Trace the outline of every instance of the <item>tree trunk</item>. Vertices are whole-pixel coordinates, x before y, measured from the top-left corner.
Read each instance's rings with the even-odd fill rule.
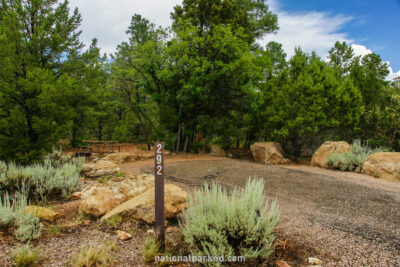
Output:
[[[179,121],[178,128],[177,137],[176,152],[177,154],[180,150],[181,134],[182,130],[182,126],[180,122]]]
[[[99,130],[98,131],[98,140],[101,141],[102,141],[102,135],[103,129],[102,125],[101,120],[99,120],[98,125]]]
[[[186,137],[184,145],[184,152],[187,153],[187,150],[189,141],[189,137],[187,134]]]

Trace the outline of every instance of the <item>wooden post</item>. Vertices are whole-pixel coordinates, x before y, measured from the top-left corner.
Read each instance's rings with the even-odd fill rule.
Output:
[[[155,231],[160,247],[161,251],[164,252],[165,246],[165,224],[164,201],[164,142],[159,142],[154,145],[155,151]]]

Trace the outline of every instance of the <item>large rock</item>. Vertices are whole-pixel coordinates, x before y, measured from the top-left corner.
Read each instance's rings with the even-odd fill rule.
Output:
[[[210,155],[220,157],[227,157],[227,152],[223,149],[217,145],[214,144],[210,146]]]
[[[99,160],[99,161],[92,163],[87,163],[84,168],[83,173],[86,177],[93,178],[101,177],[106,176],[111,176],[117,174],[120,170],[120,168],[114,163],[109,161],[103,160]]]
[[[139,195],[154,186],[154,176],[149,174],[141,174],[132,177],[128,177],[120,181],[110,181],[101,185],[95,185],[86,189],[82,192],[80,208],[83,212],[89,215],[98,217],[104,215],[115,207],[124,202]]]
[[[400,152],[380,152],[369,155],[362,168],[364,173],[368,174],[384,179],[392,181],[400,181]]]
[[[327,160],[332,153],[342,153],[349,152],[350,150],[350,146],[347,142],[343,141],[334,142],[330,141],[327,141],[321,145],[314,153],[312,157],[311,164],[311,166],[316,166],[324,168],[328,168]]]
[[[59,213],[47,208],[36,206],[32,206],[34,205],[25,207],[25,211],[28,215],[29,214],[33,215],[37,217],[41,220],[50,221],[48,222],[53,222],[59,217]]]
[[[116,164],[119,164],[129,162],[133,162],[148,159],[154,157],[154,152],[152,151],[136,151],[132,152],[124,152],[107,154],[103,159],[104,160],[112,162]]]
[[[282,164],[288,163],[290,161],[288,159],[284,158],[282,148],[280,144],[275,142],[260,142],[258,143],[254,143],[250,148],[251,151],[255,160],[255,162],[263,164],[271,165]]]
[[[155,191],[154,187],[140,195],[123,203],[112,210],[100,219],[102,221],[106,220],[115,215],[119,216],[126,220],[143,221],[150,224],[153,224],[155,219],[154,220]],[[165,218],[171,218],[176,217],[182,210],[187,200],[188,194],[184,191],[178,186],[173,184],[165,184]]]

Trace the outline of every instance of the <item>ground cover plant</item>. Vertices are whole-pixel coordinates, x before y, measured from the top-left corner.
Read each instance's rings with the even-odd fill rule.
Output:
[[[337,169],[344,171],[350,171],[361,172],[362,167],[368,156],[374,153],[385,151],[380,148],[372,149],[367,146],[363,146],[359,140],[354,140],[350,147],[350,151],[345,153],[332,153],[329,157],[327,161],[328,165],[332,168]]]
[[[44,156],[41,163],[37,163],[26,166],[19,165],[13,162],[7,163],[0,161],[0,192],[19,192],[25,195],[30,199],[34,199],[38,201],[46,201],[50,195],[60,195],[65,198],[69,198],[76,188],[80,177],[80,173],[83,169],[84,159],[80,158],[73,158],[67,155],[63,155],[61,151],[54,150],[53,152]]]
[[[43,225],[36,216],[27,213],[25,208],[31,203],[36,202],[45,203],[49,197],[58,197],[69,198],[72,193],[76,190],[81,172],[83,168],[84,160],[79,158],[73,158],[69,156],[63,155],[61,151],[54,150],[53,152],[43,157],[42,163],[36,163],[32,165],[24,166],[18,165],[12,162],[10,163],[0,162],[0,226],[4,233],[8,233],[9,229],[13,228],[15,237],[22,242],[32,240],[40,237],[43,227]]]
[[[12,258],[14,262],[17,267],[25,267],[34,266],[34,264],[37,264],[44,260],[45,258],[42,251],[38,248],[31,248],[27,245],[18,248],[14,250],[12,254]]]
[[[203,189],[197,190],[189,199],[188,209],[184,211],[182,224],[184,240],[188,243],[194,255],[207,256],[205,255],[245,256],[246,260],[257,259],[265,259],[269,257],[274,250],[274,238],[273,231],[279,221],[279,215],[275,200],[270,205],[263,198],[264,183],[263,180],[249,179],[246,184],[245,188],[235,188],[229,196],[219,183],[212,184],[209,189],[208,184]]]

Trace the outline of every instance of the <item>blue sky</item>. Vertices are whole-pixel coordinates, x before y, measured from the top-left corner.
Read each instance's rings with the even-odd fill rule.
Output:
[[[307,52],[316,51],[322,58],[326,58],[329,50],[336,41],[345,41],[351,44],[357,55],[364,55],[373,51],[381,56],[384,61],[390,62],[391,68],[390,78],[400,75],[400,0],[270,0],[266,1],[273,12],[278,15],[280,30],[275,34],[271,34],[259,41],[262,45],[272,40],[282,43],[285,51],[289,57],[293,55],[294,47],[299,46]],[[70,0],[71,7],[78,7],[83,19],[81,27],[82,31],[81,38],[86,45],[90,45],[92,38],[96,37],[103,52],[110,53],[114,52],[118,44],[128,39],[125,32],[130,22],[131,16],[135,13],[140,14],[158,25],[166,27],[171,24],[170,13],[175,5],[180,4],[182,0]]]
[[[386,61],[390,61],[392,67],[394,71],[400,71],[400,0],[305,0],[301,1],[297,0],[279,0],[280,9],[292,13],[308,12],[310,11],[325,12],[331,16],[335,16],[340,15],[346,18],[350,18],[348,22],[343,24],[343,28],[339,31],[347,34],[347,39],[351,39],[354,43],[361,44],[379,55]]]

